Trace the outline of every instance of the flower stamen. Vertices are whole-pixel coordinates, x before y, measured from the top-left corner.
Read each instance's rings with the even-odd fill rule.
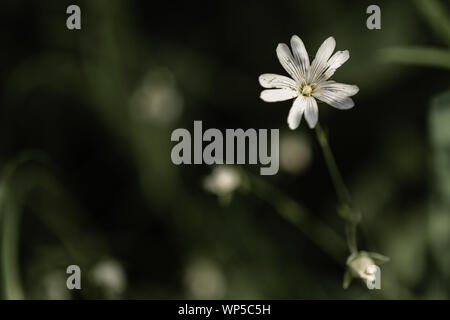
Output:
[[[301,91],[302,95],[309,97],[310,97],[313,91],[313,89],[310,85],[306,85],[304,86],[303,86]]]

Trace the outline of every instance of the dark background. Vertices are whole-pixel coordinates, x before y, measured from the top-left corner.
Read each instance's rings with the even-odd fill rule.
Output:
[[[0,213],[2,298],[52,299],[95,298],[153,299],[157,298],[312,299],[415,299],[448,298],[448,270],[440,262],[449,260],[446,246],[433,247],[434,232],[450,232],[450,225],[432,220],[430,201],[435,185],[429,117],[430,99],[449,88],[448,70],[393,64],[382,60],[381,50],[393,46],[425,45],[442,46],[420,13],[420,7],[409,1],[380,1],[382,30],[366,29],[366,9],[372,1],[229,1],[200,3],[163,1],[46,1],[3,1],[0,5],[0,62],[0,164],[3,169],[0,197],[4,218]],[[341,288],[347,252],[324,235],[311,237],[302,232],[322,223],[343,238],[343,224],[336,214],[337,199],[313,131],[303,121],[298,130],[290,132],[285,121],[292,102],[269,104],[259,100],[258,75],[267,72],[285,74],[274,52],[279,41],[287,43],[294,33],[301,37],[311,57],[328,36],[335,36],[338,50],[349,49],[351,59],[332,76],[335,81],[359,85],[353,110],[340,111],[324,104],[319,104],[320,121],[329,133],[330,142],[344,178],[364,218],[358,240],[362,249],[380,252],[392,258],[382,269],[382,290],[370,291],[358,280],[346,290]],[[237,191],[226,204],[203,188],[202,180],[212,171],[207,165],[174,166],[170,159],[172,130],[181,127],[193,130],[193,120],[203,120],[203,128],[280,128],[280,140],[287,136],[300,139],[311,156],[304,168],[294,173],[281,169],[276,176],[258,176],[259,166],[239,167],[264,185],[262,197],[251,183],[243,192]],[[299,227],[282,217],[282,203],[295,200],[309,218]],[[82,271],[82,290],[69,292],[65,286],[67,265],[78,264]],[[82,30],[66,29],[66,7],[72,3],[81,7]],[[319,243],[324,243],[339,259],[333,259]]]

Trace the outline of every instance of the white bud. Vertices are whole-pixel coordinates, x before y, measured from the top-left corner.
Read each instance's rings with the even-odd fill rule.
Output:
[[[204,179],[204,188],[209,192],[219,195],[219,196],[228,194],[234,191],[240,186],[241,182],[241,178],[238,172],[234,169],[230,167],[224,166],[220,166],[214,168],[211,174]]]
[[[368,267],[367,265],[366,272],[367,274],[372,275],[376,273],[377,271],[377,266],[375,265],[369,265]]]
[[[91,270],[90,275],[94,283],[98,286],[103,289],[108,298],[115,299],[123,293],[126,287],[126,277],[125,273],[121,264],[114,260],[104,260],[95,265],[93,269]]]
[[[352,272],[353,276],[358,277],[365,280],[374,281],[376,278],[376,274],[377,268],[373,260],[365,253],[361,251],[357,256],[349,258],[349,262],[348,260],[347,263],[350,268]]]

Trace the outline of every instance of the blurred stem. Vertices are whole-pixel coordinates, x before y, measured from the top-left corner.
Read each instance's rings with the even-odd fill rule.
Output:
[[[7,164],[2,173],[0,181],[0,228],[1,232],[0,243],[0,262],[2,290],[4,298],[10,300],[18,300],[24,298],[21,282],[20,280],[18,252],[19,242],[19,230],[21,209],[17,195],[12,190],[12,183],[13,177],[19,167],[28,161],[34,159],[38,155],[33,151],[25,152]]]
[[[2,172],[0,179],[0,270],[3,298],[10,300],[17,300],[24,299],[24,295],[21,283],[18,251],[19,247],[20,223],[22,204],[20,200],[23,198],[23,194],[14,188],[13,179],[19,168],[26,163],[32,161],[46,161],[47,159],[42,152],[34,150],[30,150],[22,153],[12,160],[8,162]],[[32,184],[27,184],[28,189]]]
[[[414,0],[415,4],[419,11],[425,19],[437,36],[441,38],[449,47],[450,45],[450,18],[446,14],[448,11],[444,5],[440,1],[436,0]]]
[[[357,252],[358,251],[357,246],[356,235],[357,223],[352,222],[347,220],[346,223],[345,227],[347,244],[349,249],[352,254]]]
[[[450,69],[450,50],[428,47],[393,47],[381,50],[381,59],[386,62],[395,63],[418,65],[436,67],[441,68]]]
[[[12,195],[8,191],[10,190],[5,190],[5,193],[9,199],[2,206],[2,211],[4,211],[1,232],[1,264],[3,288],[3,294],[5,299],[10,300],[20,300],[24,298],[19,272],[18,253],[19,234],[20,214],[20,209],[15,202],[15,199],[11,199]]]
[[[304,207],[268,182],[256,175],[246,172],[245,175],[249,178],[251,185],[251,190],[257,197],[270,204],[282,218],[293,224],[306,236],[312,241],[324,252],[336,261],[337,263],[342,264],[343,259],[345,259],[345,241],[331,228],[320,220],[311,215]]]
[[[327,167],[329,172],[340,203],[339,212],[340,216],[346,221],[345,229],[347,244],[351,253],[357,252],[356,229],[358,223],[360,219],[360,215],[353,208],[350,194],[343,180],[328,142],[328,139],[326,134],[320,125],[318,122],[315,128],[317,139],[321,147]]]

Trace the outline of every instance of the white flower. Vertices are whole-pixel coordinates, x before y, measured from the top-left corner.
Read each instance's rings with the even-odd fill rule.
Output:
[[[91,272],[91,276],[94,283],[105,290],[105,292],[109,297],[114,299],[118,296],[123,293],[126,287],[126,277],[125,272],[121,264],[114,260],[104,260],[95,265]]]
[[[349,54],[348,50],[342,51],[338,51],[332,55],[336,45],[334,37],[327,38],[320,47],[311,65],[310,64],[308,54],[302,41],[298,36],[294,35],[291,39],[291,44],[293,55],[287,45],[283,43],[279,44],[276,50],[278,58],[281,64],[291,77],[274,74],[262,74],[259,78],[260,84],[265,88],[269,88],[269,90],[263,90],[260,95],[261,99],[267,102],[274,102],[295,99],[289,113],[287,121],[290,129],[295,129],[299,126],[303,113],[310,128],[314,128],[318,121],[318,114],[317,99],[339,109],[345,110],[353,107],[355,102],[349,97],[356,94],[359,90],[358,86],[339,83],[334,81],[328,80],[341,65],[349,59]]]
[[[235,169],[225,166],[221,166],[213,169],[211,174],[205,178],[204,183],[204,188],[208,191],[212,193],[216,194],[220,196],[229,194],[239,187],[241,183],[241,178],[239,174]]]

